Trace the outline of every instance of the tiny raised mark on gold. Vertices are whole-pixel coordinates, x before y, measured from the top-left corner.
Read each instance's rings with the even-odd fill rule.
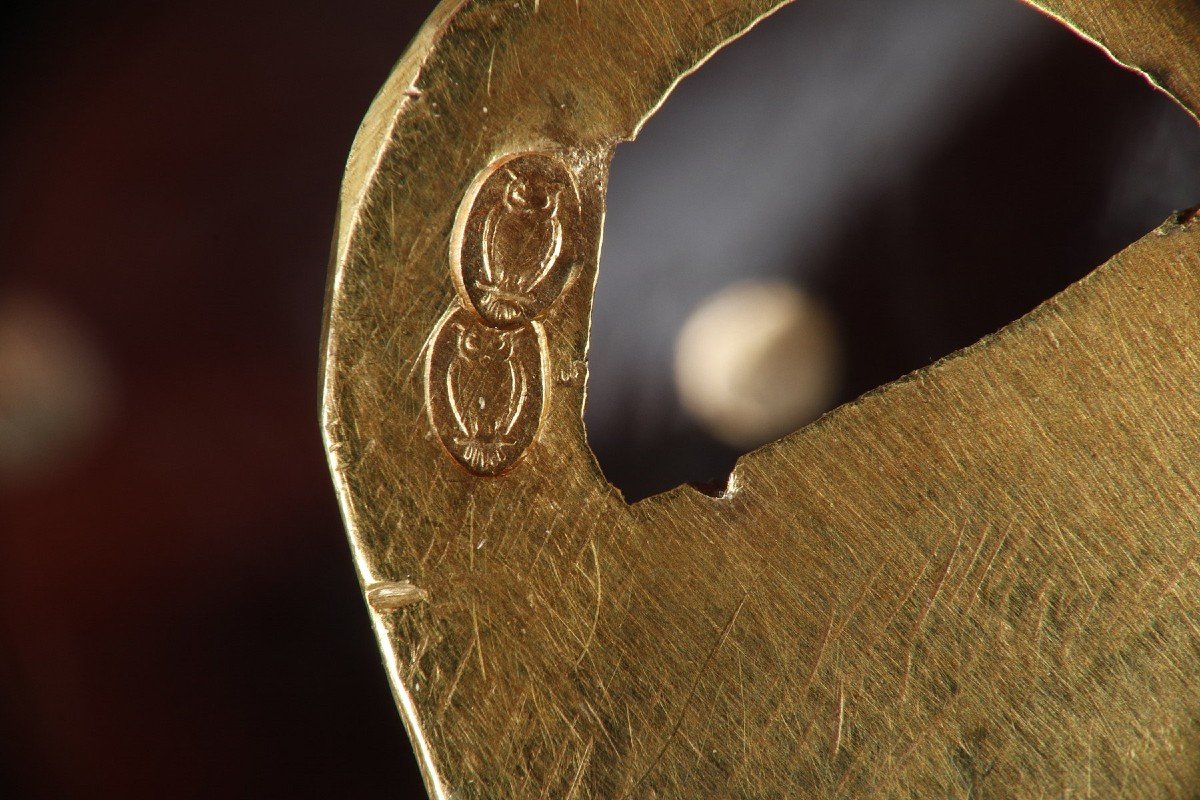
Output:
[[[377,583],[367,590],[367,599],[370,606],[377,612],[385,612],[402,610],[418,603],[428,601],[428,593],[408,580],[396,582]]]
[[[556,381],[559,385],[566,386],[582,386],[586,383],[587,369],[586,361],[576,360],[559,370],[556,375]]]

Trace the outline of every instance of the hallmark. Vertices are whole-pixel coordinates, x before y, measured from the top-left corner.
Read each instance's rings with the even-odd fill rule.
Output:
[[[513,329],[499,329],[484,324],[470,311],[459,306],[446,315],[432,341],[429,354],[426,388],[430,422],[447,451],[467,470],[481,477],[497,477],[512,468],[534,441],[540,425],[545,393],[540,332],[532,322]]]
[[[560,159],[546,154],[524,153],[502,159],[483,171],[466,195],[456,220],[450,254],[455,283],[462,298],[489,326],[507,327],[529,322],[543,315],[562,293],[578,271],[576,247],[580,209],[578,190],[572,173]]]

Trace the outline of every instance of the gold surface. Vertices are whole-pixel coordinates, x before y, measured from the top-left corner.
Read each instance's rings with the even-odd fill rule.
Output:
[[[323,426],[334,478],[391,682],[434,798],[1196,798],[1200,783],[1200,224],[1174,219],[1074,286],[988,340],[870,395],[741,460],[725,497],[713,499],[686,487],[628,506],[597,469],[581,424],[588,332],[610,158],[690,69],[778,5],[764,0],[482,0],[444,3],[402,60],[369,113],[350,158],[337,229],[323,377]],[[1191,111],[1200,110],[1200,7],[1190,0],[1046,0],[1040,4],[1148,75]]]

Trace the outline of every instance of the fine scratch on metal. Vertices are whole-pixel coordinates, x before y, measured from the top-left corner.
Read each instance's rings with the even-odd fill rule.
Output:
[[[835,704],[836,710],[831,738],[831,743],[830,757],[831,761],[835,760],[840,752],[841,748],[845,719],[845,689],[844,682],[839,682],[838,684]]]
[[[578,669],[586,656],[595,639],[603,606],[602,575],[598,548],[594,536],[589,536],[589,545],[592,551],[595,570],[595,589],[596,593],[595,604],[595,611],[587,639],[579,655],[574,664],[574,668]]]
[[[499,46],[498,42],[492,46],[489,56],[487,74],[485,82],[485,96],[490,99],[492,95],[492,79],[495,63],[496,50]]]
[[[694,678],[686,699],[677,716],[675,723],[670,727],[669,732],[659,751],[630,790],[621,796],[621,800],[626,800],[634,795],[661,760],[679,732],[686,714],[696,696],[702,679],[718,653],[723,647],[738,618],[749,599],[749,593],[745,594],[722,631],[717,642],[707,655]]]
[[[594,740],[589,740],[583,754],[580,758],[574,777],[566,794],[563,800],[573,800],[578,794],[582,786],[587,767],[591,759],[594,748]]]
[[[953,549],[936,581],[932,592],[919,613],[913,626],[905,656],[904,673],[899,698],[899,704],[903,706],[907,698],[907,689],[911,679],[913,658],[917,642],[921,635],[926,621],[946,581],[954,561],[960,550],[965,530],[960,529]],[[930,556],[929,564],[936,557],[937,549]],[[940,542],[937,550],[942,548]],[[953,531],[946,536],[953,535]]]

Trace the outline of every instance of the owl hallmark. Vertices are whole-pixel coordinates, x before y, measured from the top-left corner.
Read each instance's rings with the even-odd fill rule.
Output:
[[[539,329],[533,323],[510,329],[495,328],[484,323],[471,311],[457,306],[444,317],[430,347],[426,380],[427,402],[431,423],[446,450],[467,470],[482,477],[494,477],[508,471],[517,463],[536,437],[544,404],[544,373]]]
[[[489,326],[510,327],[539,318],[565,290],[578,271],[579,192],[573,174],[559,158],[547,154],[523,153],[500,159],[481,173],[467,193],[458,214],[451,242],[450,257],[455,284],[462,298]]]

